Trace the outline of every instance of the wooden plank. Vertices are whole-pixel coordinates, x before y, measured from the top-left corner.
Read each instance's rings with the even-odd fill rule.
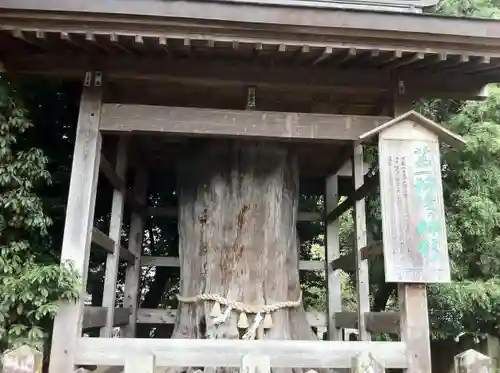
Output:
[[[354,256],[356,264],[356,279],[357,299],[358,327],[360,339],[364,341],[370,340],[371,336],[366,327],[364,314],[370,312],[369,287],[369,281],[368,260],[362,257],[362,249],[367,246],[366,225],[365,200],[363,198],[356,201],[354,205],[353,218],[355,235]],[[363,162],[363,145],[355,145],[354,148],[352,163],[354,180],[354,188],[355,190],[361,187],[364,181]]]
[[[384,244],[385,282],[411,282],[415,283],[434,282],[450,282],[450,270],[447,246],[440,163],[438,138],[435,134],[411,121],[404,121],[379,133],[379,166],[380,172],[382,225]]]
[[[109,253],[113,253],[114,249],[115,242],[108,236],[96,228],[94,226],[92,229],[92,243],[103,249]],[[135,255],[128,251],[129,250],[121,246],[120,251],[120,259],[121,259],[129,263],[133,263],[135,259]]]
[[[86,306],[84,309],[83,324],[83,329],[96,328],[101,328],[106,325],[107,317],[107,308],[105,307]],[[125,308],[115,308],[113,314],[114,315],[113,322],[112,326],[122,326],[128,324],[129,320],[130,310]]]
[[[139,354],[132,354],[126,357],[125,362],[124,373],[156,373],[156,362],[155,355],[151,353],[141,353]]]
[[[134,338],[136,329],[137,311],[138,297],[140,281],[141,259],[144,229],[144,216],[137,212],[132,212],[129,236],[129,242],[128,251],[134,255],[134,262],[127,267],[125,278],[124,300],[123,301],[124,308],[130,309],[130,317],[128,325],[120,329],[121,336],[129,338]],[[134,184],[134,194],[141,205],[144,205],[147,200],[148,177],[146,168],[139,168],[136,173]]]
[[[177,218],[177,207],[165,207],[147,207],[147,215],[153,217],[166,217],[174,219]],[[321,212],[298,212],[297,221],[302,222],[318,222],[323,220]]]
[[[116,189],[113,192],[109,233],[109,238],[114,242],[113,251],[107,254],[105,272],[102,305],[107,311],[106,323],[100,331],[100,337],[111,337],[113,332],[113,326],[116,296],[117,290],[117,278],[119,267],[119,262],[121,251],[121,230],[125,198],[124,192],[126,187],[125,176],[126,178],[127,164],[128,138],[123,136],[119,138],[116,160],[116,175],[123,183],[122,188]]]
[[[149,256],[141,256],[141,265],[144,266],[169,267],[180,267],[179,257],[171,257]],[[323,271],[325,268],[325,262],[320,260],[301,260],[299,263],[299,270],[318,271]]]
[[[404,373],[412,373],[431,372],[431,355],[430,344],[429,319],[427,301],[426,284],[398,284],[398,296],[400,311],[400,329],[401,341],[406,342],[409,352],[408,367]]]
[[[340,270],[332,268],[333,267],[327,264],[332,262],[336,259],[340,257],[340,222],[337,220],[330,222],[325,222],[326,231],[325,238],[325,256],[327,292],[327,316],[328,340],[342,340],[342,330],[336,327],[335,317],[335,313],[342,311],[342,296],[340,276]],[[325,211],[327,215],[337,207],[339,199],[338,184],[338,175],[332,175],[326,178],[325,195]]]
[[[75,269],[84,285],[87,283],[88,268],[91,242],[91,235],[94,213],[102,139],[99,132],[99,117],[102,101],[102,92],[100,86],[95,86],[92,81],[92,86],[85,86],[83,90],[80,105],[69,190],[68,201],[61,255],[61,261],[72,261]],[[75,358],[75,343],[82,333],[83,310],[85,295],[85,286],[81,286],[79,296],[76,302],[61,303],[54,321],[49,370],[53,372],[70,372],[74,370]]]
[[[137,323],[142,324],[174,324],[175,322],[177,311],[176,309],[148,309],[142,308],[138,309],[137,318]],[[320,312],[312,311],[307,313],[307,319],[311,327],[324,327],[326,323],[325,315]]]
[[[231,110],[141,105],[104,104],[101,114],[100,130],[106,132],[155,132],[184,135],[220,136],[306,140],[354,140],[360,135],[388,121],[388,117],[355,116],[351,115],[316,114],[271,112],[264,112],[252,110]]]
[[[378,186],[379,182],[379,176],[377,172],[366,178],[366,180],[363,185],[356,189],[354,193],[346,199],[340,204],[332,211],[328,214],[326,220],[329,221],[333,221],[337,219],[344,213],[352,207],[354,206],[355,202],[365,197]]]
[[[271,367],[280,368],[307,368],[311,367],[322,368],[349,368],[353,357],[363,351],[369,353],[387,368],[403,368],[407,367],[406,346],[403,342],[347,342],[264,340],[242,340],[174,339],[89,338],[80,338],[77,343],[77,350],[76,363],[83,365],[124,365],[127,356],[144,353],[155,353],[157,367],[180,366],[199,366],[240,367],[242,357],[249,352],[269,355],[271,362]]]
[[[354,271],[356,262],[354,256],[354,252],[350,252],[350,253],[343,255],[336,259],[331,262],[330,265],[333,269],[341,269],[347,272],[351,272]],[[368,259],[372,259],[378,256],[383,255],[383,246],[382,242],[376,242],[361,249],[361,256],[363,260]]]
[[[370,312],[364,314],[366,329],[372,333],[379,333],[383,332],[399,334],[400,330],[400,316],[399,312]],[[338,328],[358,329],[358,316],[357,312],[340,312],[335,314],[336,320],[336,324]]]

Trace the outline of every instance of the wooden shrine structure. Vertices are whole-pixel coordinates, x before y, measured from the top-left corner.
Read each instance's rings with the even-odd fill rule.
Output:
[[[485,85],[500,81],[500,26],[497,21],[443,17],[421,14],[428,2],[404,0],[183,0],[1,0],[0,5],[0,64],[2,71],[15,75],[35,75],[81,81],[83,86],[61,259],[72,260],[85,283],[91,246],[107,251],[106,272],[102,307],[84,307],[85,293],[77,304],[63,304],[55,321],[49,373],[67,373],[80,365],[123,366],[129,356],[154,356],[157,366],[240,366],[242,356],[250,352],[268,356],[271,367],[348,368],[356,355],[367,351],[386,368],[404,368],[410,373],[431,373],[429,335],[425,282],[449,281],[437,138],[453,146],[463,140],[410,110],[415,99],[434,97],[477,100],[486,96]],[[177,215],[176,206],[147,206],[148,187],[172,175],[172,164],[192,138],[236,137],[294,142],[299,156],[301,190],[326,196],[325,213],[299,212],[299,221],[324,221],[326,228],[326,261],[300,261],[300,270],[325,270],[328,288],[327,315],[309,314],[311,326],[328,329],[328,341],[301,341],[167,340],[134,338],[137,323],[173,323],[175,311],[140,309],[137,304],[141,266],[179,266],[179,258],[146,256],[141,253],[145,219]],[[368,273],[369,258],[385,253],[386,280],[397,282],[401,313],[370,313]],[[367,243],[364,199],[380,182],[382,196],[384,243]],[[110,226],[107,234],[92,227],[99,174],[114,187]],[[338,217],[354,206],[356,240],[353,255],[340,256]],[[358,312],[341,312],[340,270],[357,272]],[[373,145],[377,137],[380,149],[380,166],[368,171],[363,162],[363,145]],[[123,307],[116,308],[116,283],[119,261],[127,262]],[[125,205],[132,211],[128,248],[119,243]],[[370,334],[382,331],[400,333],[400,342],[372,342]],[[360,341],[343,341],[342,328],[358,328]],[[101,327],[101,338],[83,338],[82,331],[89,327]],[[121,326],[122,338],[111,338],[113,326]],[[129,169],[135,169],[133,183],[126,179]]]

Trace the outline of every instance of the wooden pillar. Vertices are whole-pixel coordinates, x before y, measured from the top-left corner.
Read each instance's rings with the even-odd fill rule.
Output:
[[[140,283],[142,247],[144,231],[144,215],[139,212],[133,211],[131,218],[129,237],[129,243],[128,250],[135,256],[134,263],[128,265],[126,272],[124,296],[124,308],[130,308],[131,311],[128,325],[121,328],[121,334],[123,337],[134,338],[136,333],[136,328],[138,301],[138,295]],[[145,206],[147,199],[147,191],[148,177],[146,168],[141,168],[137,170],[134,182],[134,194],[137,201],[141,206]]]
[[[332,222],[325,221],[325,227],[326,231],[325,238],[325,254],[327,293],[327,325],[328,339],[342,341],[342,330],[336,327],[335,318],[335,312],[342,312],[342,299],[341,288],[340,269],[333,270],[331,265],[332,261],[340,257],[340,242],[339,238],[340,224],[338,219]],[[329,176],[326,180],[325,197],[325,217],[337,207],[339,199],[338,184],[338,174]]]
[[[428,310],[426,288],[426,284],[420,284],[400,283],[398,286],[398,296],[400,308],[400,329],[401,340],[407,343],[408,347],[408,351],[409,366],[405,373],[431,373],[431,361],[430,340]],[[412,105],[411,92],[407,92],[404,81],[398,79],[396,88],[394,91],[394,116],[397,117],[411,110]]]
[[[80,292],[80,296],[76,303],[62,303],[54,321],[49,373],[73,372],[74,368],[74,361],[76,341],[82,334],[83,309],[86,296],[85,287],[87,280],[91,238],[91,231],[93,224],[96,193],[102,140],[99,131],[99,121],[102,101],[101,78],[100,73],[94,74],[88,72],[85,78],[85,83],[81,99],[71,175],[61,256],[61,261],[72,261],[76,270],[80,274],[83,285]]]
[[[353,216],[355,232],[355,247],[357,296],[358,323],[359,337],[361,341],[368,341],[372,338],[366,328],[365,313],[370,312],[369,293],[369,283],[368,260],[362,258],[361,250],[367,245],[366,225],[365,198],[356,201],[354,208],[354,216]],[[352,171],[354,188],[353,192],[364,184],[363,155],[363,149],[362,145],[355,145],[353,150],[352,167]]]
[[[119,264],[121,245],[121,228],[123,216],[124,202],[124,194],[125,190],[121,190],[115,189],[113,193],[110,223],[109,236],[114,242],[114,248],[113,252],[107,254],[102,306],[107,308],[106,324],[100,331],[100,337],[111,337],[113,330],[114,315],[116,296],[116,287]],[[116,173],[120,178],[126,182],[127,158],[128,137],[123,136],[119,139],[116,161]]]

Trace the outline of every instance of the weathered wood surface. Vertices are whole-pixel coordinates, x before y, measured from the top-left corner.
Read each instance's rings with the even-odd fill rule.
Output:
[[[107,308],[105,307],[86,306],[84,309],[83,322],[83,329],[86,329],[99,327],[104,327],[106,324],[107,312]],[[129,322],[130,309],[126,308],[115,308],[113,315],[113,321],[112,326],[122,326],[128,324]]]
[[[178,257],[170,257],[148,256],[141,256],[141,265],[145,266],[168,267],[180,267],[180,261]],[[300,260],[299,263],[299,269],[306,271],[323,271],[325,268],[325,262],[320,260]]]
[[[114,253],[115,241],[107,235],[94,227],[92,229],[92,233],[91,240],[92,238],[92,243],[103,249],[109,253]],[[119,253],[119,257],[129,263],[133,263],[136,257],[126,248],[120,247]]]
[[[91,75],[91,86],[84,87],[81,100],[73,159],[61,256],[62,261],[68,260],[73,262],[83,284],[86,284],[87,280],[91,241],[91,232],[93,223],[102,139],[98,129],[102,98],[101,86],[96,84],[95,76]],[[74,367],[75,343],[82,333],[82,328],[84,301],[86,294],[84,285],[80,289],[79,301],[61,304],[54,321],[49,368],[50,372],[72,372]]]
[[[351,373],[384,373],[385,371],[384,367],[377,361],[375,359],[370,353],[366,352],[362,352],[354,357],[352,362]]]
[[[178,167],[179,225],[179,239],[181,271],[180,296],[187,297],[202,293],[217,294],[232,301],[241,302],[248,305],[270,305],[282,302],[295,302],[300,296],[298,248],[296,224],[298,197],[298,163],[292,147],[282,143],[262,142],[248,142],[228,140],[224,142],[210,142],[195,154],[180,161]],[[240,338],[240,329],[246,329],[244,321],[239,322],[242,310],[233,310],[225,321],[217,326],[210,315],[215,303],[211,301],[191,303],[186,301],[179,303],[179,311],[173,338],[201,338],[205,336],[217,339],[224,338]],[[269,314],[273,324],[262,333],[264,339],[288,339],[311,340],[316,338],[309,325],[301,303],[293,307],[285,307]],[[206,328],[200,328],[200,317],[204,317]],[[251,321],[255,313],[249,312]]]
[[[454,361],[454,373],[492,373],[494,370],[493,363],[493,359],[472,349],[470,349],[455,356]]]
[[[140,308],[138,310],[137,323],[142,324],[174,324],[175,322],[177,311],[176,309],[156,309]],[[307,321],[311,327],[322,327],[326,326],[326,321],[325,314],[321,312],[311,311],[307,313]]]
[[[413,284],[398,284],[398,296],[400,311],[400,329],[401,341],[406,343],[409,352],[409,356],[407,373],[432,372],[431,359],[429,321],[426,287],[426,284]]]
[[[450,282],[450,271],[445,222],[438,139],[436,135],[413,122],[403,121],[379,133],[379,160],[382,213],[382,223],[384,246],[385,278],[387,282],[426,283],[427,282]]]
[[[288,113],[276,112],[263,112],[251,110],[231,110],[141,105],[104,104],[102,109],[100,127],[103,132],[156,132],[185,135],[222,136],[232,137],[237,136],[248,137],[303,140],[354,140],[362,134],[388,121],[388,117],[323,114]]]
[[[364,313],[365,325],[367,331],[373,333],[388,332],[398,334],[400,333],[400,316],[399,312],[368,312]],[[359,328],[358,321],[358,314],[355,312],[349,312],[340,312],[335,315],[337,326],[340,328],[355,329]]]
[[[129,238],[128,251],[133,254],[134,258],[133,264],[129,264],[126,270],[123,307],[130,309],[129,323],[120,329],[120,335],[129,338],[135,338],[139,290],[141,267],[141,257],[143,245],[144,223],[144,216],[136,211],[132,212],[129,234]],[[141,168],[137,170],[135,177],[133,192],[140,204],[145,204],[147,199],[148,185],[148,174],[146,168]]]
[[[355,270],[356,264],[354,252],[350,252],[332,261],[329,265],[334,269],[341,269],[347,272],[351,272]],[[361,248],[361,258],[364,260],[373,259],[378,256],[383,255],[383,246],[382,242],[376,242]]]
[[[338,220],[330,222],[325,222],[325,254],[327,293],[327,316],[328,340],[342,340],[342,330],[338,328],[335,318],[335,313],[342,311],[342,296],[340,276],[340,270],[335,268],[328,264],[340,256],[340,222]],[[325,196],[325,212],[326,214],[335,209],[338,204],[339,197],[338,188],[338,175],[331,175],[326,179]]]
[[[132,354],[128,356],[125,361],[124,373],[156,373],[156,361],[155,356],[151,353],[147,354],[143,353],[136,354]]]
[[[106,323],[100,330],[100,337],[111,337],[113,332],[114,320],[114,316],[117,288],[117,279],[119,267],[119,261],[122,250],[121,243],[122,224],[125,198],[125,186],[120,189],[115,189],[113,192],[110,223],[109,234],[109,238],[114,242],[113,251],[107,254],[105,270],[102,306],[107,309]],[[127,155],[129,139],[123,136],[119,138],[116,160],[116,174],[121,180],[125,180],[127,168]]]
[[[1,358],[0,369],[0,373],[42,373],[43,359],[42,353],[31,347],[25,345],[15,349],[4,352]]]
[[[369,284],[368,260],[363,258],[363,250],[367,244],[365,199],[361,198],[355,202],[354,206],[353,215],[355,237],[354,248],[354,255],[356,266],[356,277],[358,324],[359,335],[361,340],[366,341],[370,340],[371,336],[366,326],[364,314],[370,312]],[[354,192],[364,184],[363,157],[363,145],[355,145],[353,150],[352,167],[352,172],[354,180]]]
[[[271,373],[271,369],[270,356],[262,354],[249,353],[244,355],[242,359],[240,371],[242,373]]]
[[[287,368],[291,367],[302,368],[314,367],[319,368],[351,368],[353,357],[362,352],[371,353],[376,360],[387,368],[407,368],[406,344],[401,342],[350,342],[308,341],[261,340],[252,341],[238,340],[176,339],[161,339],[97,338],[80,338],[77,342],[77,350],[76,363],[84,365],[105,365],[116,366],[125,364],[126,357],[134,354],[155,353],[157,367],[180,366],[199,366],[240,367],[241,359],[250,351],[255,353],[269,355],[271,362],[271,367],[282,368]]]

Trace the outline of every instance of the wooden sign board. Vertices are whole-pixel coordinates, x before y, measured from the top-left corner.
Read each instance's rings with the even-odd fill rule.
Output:
[[[379,163],[385,270],[385,282],[424,283],[441,283],[450,281],[450,268],[446,234],[438,135],[409,117],[381,130],[379,134]]]

